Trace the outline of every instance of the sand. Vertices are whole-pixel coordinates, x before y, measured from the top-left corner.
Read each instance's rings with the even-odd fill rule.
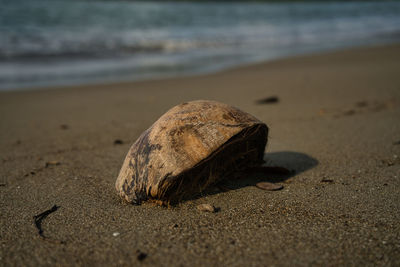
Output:
[[[371,265],[399,266],[400,260],[400,45],[388,45],[305,56],[248,66],[208,75],[160,80],[0,93],[0,191],[1,195],[0,262],[1,266],[71,265],[216,266]],[[211,99],[234,105],[254,115],[269,125],[270,133],[265,156],[268,165],[284,166],[297,172],[293,175],[285,176],[250,173],[241,180],[225,184],[230,190],[219,189],[171,208],[148,205],[134,206],[122,202],[116,194],[114,184],[126,153],[136,138],[167,110],[176,104],[195,99]],[[41,221],[44,238],[39,236],[33,217],[55,206],[60,207]],[[273,181],[285,186],[281,191],[264,191],[255,186],[256,181]],[[201,212],[195,207],[205,202],[221,209],[217,213]],[[278,103],[257,104],[256,101],[271,96],[278,96]],[[115,140],[121,140],[123,144],[115,144]]]

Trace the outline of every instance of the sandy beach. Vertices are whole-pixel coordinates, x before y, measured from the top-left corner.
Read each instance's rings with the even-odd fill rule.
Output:
[[[314,265],[325,266],[400,266],[400,44],[377,47],[356,48],[343,51],[303,56],[242,67],[214,74],[159,80],[7,92],[0,92],[0,191],[1,195],[0,266],[74,265],[83,266],[306,266]],[[267,165],[284,167],[296,171],[292,176],[269,176],[253,173],[238,181],[227,183],[228,190],[218,190],[170,208],[155,206],[149,203],[138,206],[126,204],[117,196],[114,184],[127,151],[138,136],[166,111],[179,103],[198,99],[217,100],[237,107],[252,114],[270,127],[269,139],[264,157]],[[253,186],[260,180],[273,181],[285,186],[281,191],[264,191]],[[41,239],[33,217],[55,206],[59,208],[38,221],[45,237]],[[221,209],[215,213],[198,212],[196,205],[208,203]],[[279,98],[277,103],[260,104],[256,101],[273,96]]]

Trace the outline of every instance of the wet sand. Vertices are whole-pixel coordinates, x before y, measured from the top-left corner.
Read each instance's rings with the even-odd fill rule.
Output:
[[[400,44],[305,56],[248,66],[209,75],[161,80],[0,93],[0,191],[1,195],[0,262],[2,266],[43,265],[223,266],[364,265],[400,266]],[[270,166],[282,166],[296,171],[293,175],[285,176],[251,173],[226,185],[227,190],[216,189],[212,192],[169,208],[145,204],[137,207],[122,202],[116,194],[114,183],[128,149],[138,136],[169,108],[179,103],[197,99],[217,100],[236,106],[264,121],[270,128],[269,140],[264,158]],[[277,182],[285,187],[279,191],[263,191],[253,185],[260,180]],[[215,213],[199,212],[195,206],[206,202],[221,209]],[[39,236],[33,217],[55,206],[60,207],[46,216],[36,218],[45,238]],[[258,104],[257,100],[277,95],[278,103]]]

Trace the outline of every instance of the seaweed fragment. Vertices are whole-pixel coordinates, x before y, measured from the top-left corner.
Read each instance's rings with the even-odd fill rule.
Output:
[[[50,241],[56,243],[62,244],[66,243],[64,241],[60,241],[47,238],[43,233],[43,230],[41,226],[42,221],[50,214],[56,211],[57,211],[60,206],[54,205],[52,208],[45,211],[37,215],[35,215],[33,216],[35,225],[38,230],[38,236],[44,240]]]

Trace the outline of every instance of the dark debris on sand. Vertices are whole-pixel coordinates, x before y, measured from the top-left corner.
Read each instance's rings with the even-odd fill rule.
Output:
[[[277,103],[279,102],[279,98],[276,96],[271,96],[269,97],[265,97],[267,98],[260,99],[256,101],[256,104],[270,104]]]

